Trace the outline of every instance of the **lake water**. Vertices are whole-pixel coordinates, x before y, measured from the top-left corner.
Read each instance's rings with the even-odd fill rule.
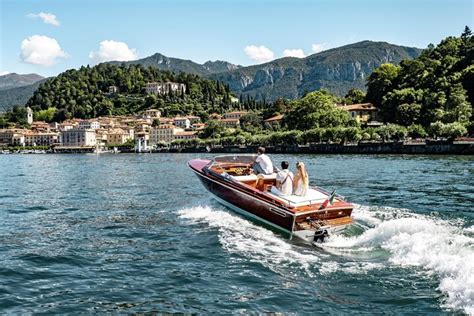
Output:
[[[430,156],[291,155],[272,155],[274,161],[289,160],[292,167],[298,159],[306,163],[312,183],[338,192],[357,204],[353,214],[357,224],[343,234],[334,236],[319,249],[292,240],[235,214],[212,199],[186,165],[187,160],[210,155],[188,154],[121,154],[113,155],[0,155],[0,313],[114,313],[159,312],[220,313],[273,312],[326,313],[403,313],[424,314],[456,312],[474,314],[474,157]]]

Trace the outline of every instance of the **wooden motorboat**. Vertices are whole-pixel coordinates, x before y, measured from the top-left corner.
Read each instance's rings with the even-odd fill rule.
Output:
[[[281,231],[310,243],[320,242],[329,235],[345,228],[353,222],[351,215],[354,205],[345,201],[344,197],[336,194],[333,198],[332,203],[328,203],[332,194],[319,187],[310,187],[305,197],[291,195],[283,196],[273,193],[271,188],[276,185],[276,173],[269,175],[253,175],[252,165],[257,155],[226,155],[217,157],[211,160],[195,159],[189,161],[188,165],[197,176],[208,191],[212,193],[217,200],[226,206],[243,215],[265,223]]]

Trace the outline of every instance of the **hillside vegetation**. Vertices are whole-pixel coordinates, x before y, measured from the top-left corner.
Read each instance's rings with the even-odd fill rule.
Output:
[[[467,27],[460,37],[448,37],[436,46],[430,45],[417,59],[402,61],[400,65],[384,64],[374,70],[368,79],[366,100],[379,106],[382,119],[386,122],[409,126],[415,124],[419,124],[426,128],[434,124],[456,124],[466,126],[470,126],[473,119],[472,105],[474,101],[474,38],[470,29]]]
[[[105,115],[120,115],[137,113],[151,107],[156,107],[162,109],[165,115],[174,115],[183,113],[190,114],[206,113],[220,107],[224,107],[230,105],[230,92],[228,87],[217,82],[204,79],[196,75],[181,73],[177,74],[167,71],[161,71],[155,68],[138,65],[121,65],[101,64],[94,67],[82,67],[78,70],[69,70],[41,84],[27,103],[34,111],[45,110],[51,108],[57,109],[53,120],[61,121],[71,117],[82,118],[90,118]],[[186,84],[186,93],[182,91],[161,96],[145,95],[146,82],[164,82],[169,81],[182,83]],[[115,85],[118,89],[118,93],[108,94],[108,88]]]

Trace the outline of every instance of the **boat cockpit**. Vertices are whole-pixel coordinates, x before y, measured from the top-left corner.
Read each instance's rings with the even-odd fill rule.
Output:
[[[286,195],[280,195],[273,189],[276,188],[276,179],[278,170],[274,167],[274,173],[267,175],[260,174],[258,175],[254,174],[252,166],[256,159],[257,155],[222,155],[214,158],[204,169],[213,174],[221,176],[228,180],[238,182],[246,186],[249,186],[270,195],[273,198],[293,207],[297,207],[321,203],[328,198],[329,193],[319,188],[309,188],[306,196]]]

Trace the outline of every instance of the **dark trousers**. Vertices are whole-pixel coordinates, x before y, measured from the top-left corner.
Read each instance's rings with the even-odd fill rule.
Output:
[[[263,174],[265,175],[269,173],[266,173],[260,165],[259,163],[255,162],[254,162],[252,166],[253,170],[255,174]]]

